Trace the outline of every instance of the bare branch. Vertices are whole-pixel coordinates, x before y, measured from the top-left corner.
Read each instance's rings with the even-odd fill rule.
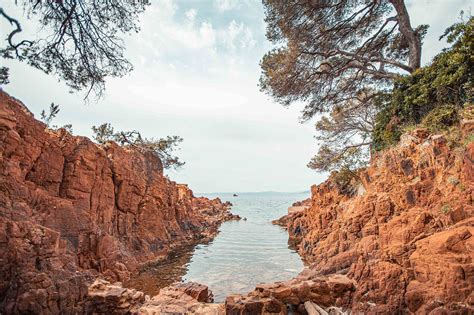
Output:
[[[8,34],[7,40],[9,44],[10,47],[7,49],[15,51],[16,57],[20,59],[22,59],[22,57],[19,52],[19,48],[24,45],[28,45],[29,46],[33,45],[33,42],[28,40],[23,40],[16,44],[13,41],[13,37],[17,34],[23,31],[22,30],[20,23],[15,19],[6,14],[6,13],[3,8],[0,8],[0,15],[4,17],[11,25],[15,26],[15,29]]]

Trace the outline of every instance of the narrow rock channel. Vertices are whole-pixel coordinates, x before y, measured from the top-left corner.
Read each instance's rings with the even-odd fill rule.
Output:
[[[223,302],[226,296],[235,293],[245,293],[252,290],[258,283],[266,283],[290,279],[298,274],[303,268],[303,263],[297,253],[288,247],[288,233],[278,226],[272,225],[271,221],[286,214],[288,207],[296,200],[301,200],[308,197],[308,193],[272,193],[244,193],[235,198],[232,194],[210,194],[205,196],[212,198],[218,197],[224,200],[230,200],[233,204],[232,213],[242,216],[242,221],[229,221],[220,226],[220,232],[214,240],[207,244],[202,244],[174,254],[169,260],[158,265],[149,267],[127,283],[127,286],[137,288],[152,296],[158,293],[159,289],[178,281],[193,281],[208,285],[214,294],[215,302]]]

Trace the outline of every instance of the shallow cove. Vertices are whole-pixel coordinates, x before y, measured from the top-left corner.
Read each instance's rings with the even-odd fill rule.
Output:
[[[288,247],[288,235],[286,231],[278,226],[272,225],[271,221],[278,218],[287,213],[287,209],[293,202],[307,198],[310,193],[243,193],[236,197],[231,194],[207,194],[206,197],[212,198],[219,197],[225,201],[233,202],[232,213],[239,215],[247,220],[225,222],[220,228],[220,232],[212,242],[204,244],[176,253],[168,261],[149,268],[138,276],[127,283],[127,286],[139,289],[150,295],[158,294],[158,289],[177,281],[194,281],[208,285],[214,294],[216,302],[222,302],[227,295],[235,293],[245,293],[254,289],[256,284],[289,279],[298,274],[303,268],[303,264],[298,254]]]

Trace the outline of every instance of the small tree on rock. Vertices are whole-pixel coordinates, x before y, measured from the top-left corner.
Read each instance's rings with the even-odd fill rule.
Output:
[[[57,129],[61,128],[66,129],[69,133],[73,134],[72,124],[67,124],[60,127],[56,125],[52,125],[53,118],[54,120],[60,111],[59,104],[57,104],[51,103],[47,113],[44,109],[40,114],[40,120],[48,126],[46,127],[53,129]]]
[[[317,154],[312,159],[307,167],[320,171],[331,171],[343,169],[356,169],[363,166],[368,162],[372,143],[372,138],[375,126],[375,122],[378,106],[375,104],[381,101],[382,96],[371,91],[364,91],[359,94],[357,99],[348,101],[342,106],[335,106],[329,114],[322,117],[316,124],[316,129],[318,132],[316,139],[323,143],[320,147]]]
[[[110,123],[105,123],[98,126],[93,126],[92,130],[94,134],[93,138],[99,143],[104,144],[109,141],[114,141],[123,146],[130,146],[138,150],[143,153],[150,152],[160,158],[165,169],[177,169],[183,166],[185,163],[179,160],[177,156],[173,155],[173,152],[177,150],[179,145],[183,140],[180,136],[168,136],[165,138],[156,139],[152,138],[146,138],[142,137],[141,133],[135,130],[131,131],[121,131],[115,132]]]
[[[111,125],[110,123],[104,123],[100,125],[92,127],[93,135],[94,140],[101,144],[105,144],[108,141],[114,141],[114,129]]]
[[[60,110],[58,104],[51,103],[47,113],[44,109],[40,114],[40,117],[43,122],[49,127],[53,119],[56,117]]]

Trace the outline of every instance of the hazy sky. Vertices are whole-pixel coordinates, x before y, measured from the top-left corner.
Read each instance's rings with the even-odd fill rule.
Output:
[[[186,183],[196,192],[293,191],[308,190],[311,185],[322,181],[326,177],[306,168],[307,163],[317,150],[317,144],[314,139],[314,121],[304,124],[298,122],[300,106],[284,108],[259,91],[258,85],[260,57],[272,47],[266,40],[263,8],[260,1],[252,0],[179,1],[162,0],[153,2],[141,19],[142,32],[126,38],[127,48],[126,55],[136,67],[131,74],[119,79],[112,79],[107,82],[105,98],[84,105],[82,94],[69,94],[67,88],[54,77],[46,75],[23,64],[1,61],[11,67],[11,83],[4,88],[7,92],[23,101],[36,116],[52,102],[61,104],[61,111],[55,122],[59,125],[71,123],[75,134],[91,136],[91,126],[109,122],[118,129],[126,130],[137,129],[146,137],[160,137],[168,135],[178,135],[184,138],[179,156],[187,163],[179,172],[168,172],[170,177],[177,182]],[[459,13],[462,9],[469,13],[472,6],[471,0],[408,0],[409,12],[415,25],[431,24],[424,46],[424,62],[428,60],[444,46],[437,39],[445,28],[458,20]],[[35,25],[22,17],[21,20],[25,30],[32,32],[36,30]],[[10,13],[21,17],[21,12],[11,4],[1,5]],[[2,19],[0,23],[2,37],[7,26]]]

